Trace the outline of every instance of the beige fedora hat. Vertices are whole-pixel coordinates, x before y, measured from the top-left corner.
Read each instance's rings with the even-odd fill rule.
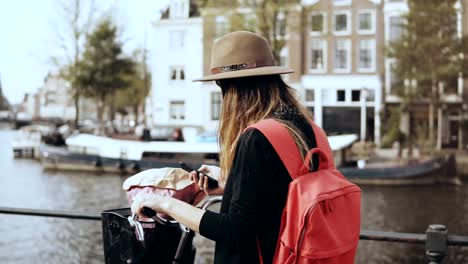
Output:
[[[228,34],[216,40],[213,45],[211,56],[211,67],[210,65],[211,74],[202,78],[193,81],[210,81],[224,79],[244,77],[266,75],[285,74],[295,72],[291,69],[286,67],[276,66],[271,48],[267,40],[259,35],[245,31],[236,31]]]

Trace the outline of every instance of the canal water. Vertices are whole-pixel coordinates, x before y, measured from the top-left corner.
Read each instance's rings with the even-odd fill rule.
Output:
[[[125,177],[116,175],[96,175],[88,173],[45,172],[37,161],[13,159],[11,143],[17,132],[0,128],[0,206],[84,212],[97,215],[102,210],[126,206],[125,193],[120,189]],[[363,186],[362,221],[362,229],[373,230],[424,233],[429,224],[438,223],[448,225],[449,234],[468,235],[468,202],[468,182],[461,186],[393,187]],[[48,263],[52,264],[73,263],[103,263],[102,236],[100,222],[94,221],[60,219],[26,216],[0,215],[0,263]],[[356,263],[427,263],[424,257],[424,246],[419,246],[386,242],[378,242],[360,241]],[[213,246],[212,242],[198,236],[195,241],[199,254],[196,263],[212,263]],[[451,249],[445,263],[468,263],[468,249],[456,247]]]

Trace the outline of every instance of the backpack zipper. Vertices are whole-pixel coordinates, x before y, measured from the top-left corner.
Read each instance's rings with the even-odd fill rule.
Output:
[[[297,246],[296,247],[296,264],[299,262],[300,250],[300,249],[302,245],[305,234],[305,232],[307,229],[308,221],[307,221],[310,211],[316,207],[319,203],[316,203],[315,206],[309,208],[305,216],[305,221],[301,231]]]
[[[305,234],[305,232],[307,228],[308,222],[307,220],[309,215],[312,210],[322,202],[328,201],[326,202],[329,203],[330,203],[330,199],[336,198],[334,196],[327,199],[324,199],[319,201],[313,206],[308,208],[305,217],[305,221],[303,226],[301,230],[300,236],[296,247],[296,259],[295,263],[297,264],[299,262],[300,250],[300,249],[302,245]],[[349,191],[343,194],[348,194],[356,192],[360,192],[360,190],[354,190],[355,189],[354,187],[356,186],[349,186],[348,188],[352,187],[353,191]],[[332,208],[331,204],[329,204],[330,208],[331,211],[332,209]]]

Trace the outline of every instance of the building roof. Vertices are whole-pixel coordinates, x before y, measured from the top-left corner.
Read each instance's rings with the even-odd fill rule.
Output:
[[[199,9],[198,2],[197,0],[190,0],[189,17],[189,18],[196,17],[200,17],[200,13]],[[169,5],[167,8],[162,11],[161,12],[161,20],[168,19],[170,18],[170,11],[171,9]]]

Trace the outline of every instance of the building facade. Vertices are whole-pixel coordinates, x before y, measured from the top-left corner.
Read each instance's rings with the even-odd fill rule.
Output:
[[[73,102],[73,99],[71,95],[70,86],[68,82],[61,78],[52,74],[48,74],[44,80],[44,85],[40,88],[36,94],[38,101],[38,107],[39,111],[36,113],[40,119],[48,119],[73,120],[75,117],[75,110]]]
[[[382,49],[383,37],[383,25],[380,1],[357,0],[349,1],[291,1],[283,15],[280,13],[277,18],[276,38],[285,41],[285,46],[280,50],[278,64],[291,67],[295,72],[289,75],[284,75],[285,80],[296,90],[305,104],[313,113],[316,122],[330,134],[357,134],[368,140],[375,140],[379,144],[380,136],[380,112],[382,105],[382,91],[383,87],[381,74],[383,70],[382,53],[377,50]],[[244,28],[250,31],[248,23],[254,12],[250,9],[242,6],[222,13],[216,8],[207,9],[202,12],[204,23],[204,73],[209,74],[210,56],[211,46],[214,39],[228,32],[232,15],[242,15],[246,24]]]
[[[159,21],[154,23],[153,36],[151,40],[150,61],[152,76],[152,87],[149,98],[146,103],[147,117],[150,126],[167,126],[165,125],[184,127],[190,126],[203,127],[207,129],[215,129],[219,115],[219,110],[221,103],[221,95],[213,83],[206,84],[198,83],[191,81],[204,75],[203,74],[203,20],[194,1],[184,0],[173,0]]]
[[[401,35],[404,14],[408,12],[407,0],[304,0],[288,2],[287,13],[277,16],[276,37],[286,42],[279,54],[278,64],[291,67],[296,72],[284,76],[286,80],[298,93],[303,102],[313,113],[315,120],[329,134],[358,134],[362,140],[375,142],[379,147],[382,142],[382,113],[385,108],[399,107],[401,100],[396,94],[394,86],[397,81],[391,70],[394,61],[386,56],[386,46]],[[154,24],[154,42],[151,63],[152,67],[153,87],[147,103],[147,119],[151,120],[151,125],[174,125],[183,126],[198,125],[210,130],[217,126],[222,97],[219,89],[212,83],[194,83],[190,80],[210,73],[211,46],[214,40],[232,30],[233,16],[242,17],[243,29],[255,31],[252,21],[257,19],[253,10],[244,6],[218,8],[214,7],[199,9],[192,0],[173,0],[161,19]],[[463,137],[468,137],[462,128],[466,118],[467,98],[464,77],[460,77],[455,83],[444,85],[442,100],[444,105],[436,116],[437,129],[441,131],[440,144],[447,147],[464,146]],[[468,19],[465,0],[457,4],[458,11],[457,22],[460,34],[468,34]],[[421,106],[420,119],[427,119],[427,106]]]
[[[34,93],[26,93],[18,110],[20,112],[29,119],[36,120],[49,120],[72,121],[75,119],[75,114],[76,112],[72,93],[69,82],[55,74],[49,73],[44,79],[43,85]],[[91,99],[81,97],[79,101],[80,117],[80,121],[89,120],[96,120],[96,103]]]
[[[303,47],[302,57],[297,58],[291,57],[291,61],[299,58],[300,62],[292,62],[298,72],[302,73],[300,81],[304,102],[313,111],[316,122],[329,134],[338,134],[351,133],[360,135],[362,140],[374,141],[380,145],[380,112],[382,108],[382,77],[383,24],[381,2],[366,0],[321,0],[319,1],[304,1],[303,22],[304,27],[303,41],[289,45],[290,53]]]

